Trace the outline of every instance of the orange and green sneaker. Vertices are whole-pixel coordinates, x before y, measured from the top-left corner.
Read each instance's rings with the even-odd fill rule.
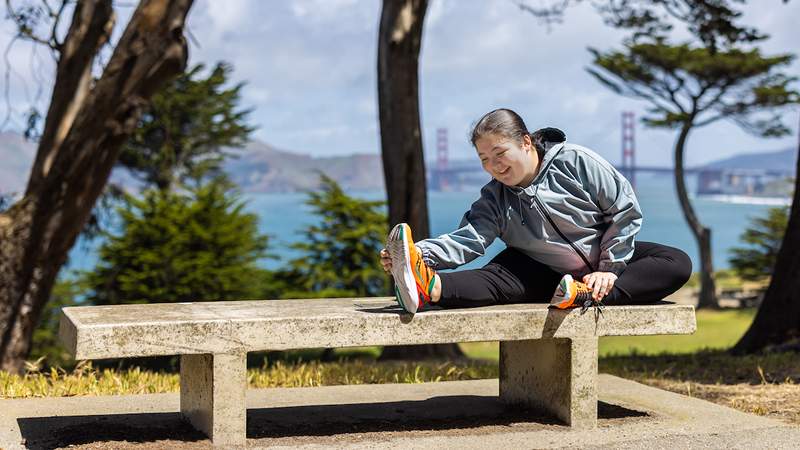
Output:
[[[566,274],[561,279],[551,299],[550,306],[559,309],[565,309],[577,307],[581,307],[585,308],[597,304],[592,295],[592,291],[585,283],[573,280],[572,275]]]
[[[396,298],[399,305],[408,313],[415,313],[431,301],[431,294],[435,281],[436,272],[424,263],[421,252],[415,245],[412,236],[410,227],[405,223],[400,223],[395,226],[388,235],[387,248],[392,260],[392,275],[395,281]]]

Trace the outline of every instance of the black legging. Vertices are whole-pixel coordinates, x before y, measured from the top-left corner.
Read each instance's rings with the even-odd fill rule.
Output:
[[[514,248],[506,248],[482,268],[440,274],[442,285],[441,297],[437,305],[444,307],[471,307],[501,303],[534,303],[549,302],[563,274],[558,273]],[[633,255],[616,281],[612,290],[603,300],[605,305],[649,303],[660,300],[676,291],[685,284],[691,274],[692,264],[687,254],[676,248],[649,242],[636,242]]]

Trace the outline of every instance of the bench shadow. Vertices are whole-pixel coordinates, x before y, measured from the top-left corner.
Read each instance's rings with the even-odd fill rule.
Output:
[[[484,396],[457,395],[434,397],[424,400],[357,404],[301,406],[249,409],[247,413],[247,437],[251,439],[314,436],[331,436],[354,433],[453,430],[486,426],[509,426],[523,424],[550,426],[563,426],[562,422],[546,414],[504,404],[498,397]],[[117,442],[150,443],[158,441],[192,442],[207,441],[206,436],[183,421],[178,412],[104,415],[82,415],[17,419],[27,449],[49,449],[101,442]],[[600,420],[645,417],[646,413],[598,401],[598,416]]]
[[[206,436],[184,421],[179,413],[146,413],[95,415],[83,415],[25,418],[18,418],[17,422],[26,447],[30,449],[51,449],[98,442],[118,442],[149,443],[159,441],[172,440],[184,442],[193,442],[205,440]]]

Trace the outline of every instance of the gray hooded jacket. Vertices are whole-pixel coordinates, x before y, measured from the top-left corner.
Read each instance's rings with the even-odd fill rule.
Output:
[[[417,242],[426,264],[437,269],[446,269],[460,266],[484,254],[488,246],[497,238],[558,272],[579,277],[595,271],[621,272],[633,253],[635,237],[642,224],[641,210],[630,183],[610,164],[594,152],[584,147],[564,142],[546,144],[539,172],[530,186],[525,188],[509,187],[494,179],[481,189],[481,195],[464,215],[458,229],[450,233]]]

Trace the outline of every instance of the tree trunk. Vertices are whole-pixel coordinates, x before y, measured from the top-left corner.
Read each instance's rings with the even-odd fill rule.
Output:
[[[193,0],[144,0],[138,6],[117,45],[100,79],[91,86],[91,66],[97,53],[107,39],[113,24],[113,9],[110,0],[78,2],[58,61],[55,84],[42,136],[24,197],[0,215],[0,369],[19,373],[29,352],[33,332],[59,271],[109,177],[121,146],[136,126],[141,109],[153,93],[186,67],[187,51],[183,30],[186,16]]]
[[[697,242],[700,254],[700,260],[701,288],[697,308],[718,308],[718,304],[713,273],[713,261],[711,247],[711,230],[703,225],[698,219],[689,199],[684,178],[684,166],[683,162],[686,140],[693,124],[689,121],[682,128],[675,146],[675,180],[678,198],[685,218]]]
[[[792,204],[786,231],[772,273],[771,280],[755,318],[747,331],[731,351],[736,354],[753,353],[773,345],[785,344],[794,341],[795,346],[800,347],[800,300],[800,251],[800,135],[798,141],[798,158],[796,162],[795,185]]]
[[[429,237],[426,181],[419,110],[418,79],[418,60],[421,44],[424,17],[427,9],[427,0],[384,0],[381,15],[378,48],[378,94],[382,158],[388,203],[388,217],[390,226],[403,222],[408,223],[416,240]],[[431,346],[409,346],[385,347],[380,359],[413,359],[423,356],[449,357],[462,354],[456,343]]]

